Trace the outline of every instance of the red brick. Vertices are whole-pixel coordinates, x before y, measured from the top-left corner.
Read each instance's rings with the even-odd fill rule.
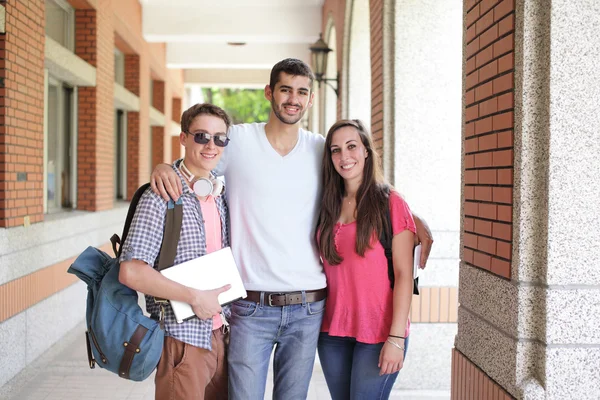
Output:
[[[463,261],[472,264],[473,262],[474,253],[473,250],[465,248],[463,248]]]
[[[493,185],[497,184],[497,170],[493,169],[489,170],[485,169],[487,170],[479,170],[478,173],[478,183],[480,184]]]
[[[466,121],[470,121],[475,119],[479,117],[478,106],[479,105],[473,105],[475,106],[468,107],[466,110],[465,117]]]
[[[479,137],[479,150],[482,151],[495,149],[498,147],[497,142],[497,134],[489,134],[491,135],[487,135]]]
[[[479,86],[475,89],[475,99],[476,101],[480,101],[484,99],[493,95],[493,84],[492,82],[488,82],[483,85]]]
[[[504,35],[514,30],[515,29],[514,22],[514,14],[510,14],[499,22],[498,27],[499,27],[498,34],[500,36]]]
[[[506,113],[495,115],[493,117],[493,129],[495,130],[512,129],[513,127],[514,121],[513,116],[513,112],[506,112]]]
[[[479,153],[475,154],[475,167],[478,168],[490,167],[493,166],[493,162],[492,153],[488,152],[484,152],[486,153]]]
[[[475,121],[474,130],[474,134],[479,135],[484,133],[491,132],[493,129],[492,123],[493,121],[492,117],[488,117],[480,120]]]
[[[481,218],[489,219],[493,220],[497,219],[497,205],[493,204],[479,204],[478,208],[478,212],[477,216]]]
[[[501,73],[514,69],[514,52],[511,52],[501,57],[498,61],[498,73]]]
[[[464,167],[468,169],[474,167],[474,155],[467,155],[463,158],[465,158],[465,165]]]
[[[465,22],[467,27],[471,26],[479,17],[479,5],[478,5],[472,9],[467,13]]]
[[[497,39],[499,35],[499,26],[496,24],[492,26],[487,31],[483,32],[480,36],[480,48],[484,48]],[[485,50],[490,49],[490,52],[493,53],[493,49],[494,48],[490,47]]]
[[[476,68],[476,61],[474,57],[473,57],[466,61],[466,63],[465,72],[467,75],[472,73]]]
[[[491,269],[491,256],[478,252],[474,252],[474,259],[473,263],[477,266],[484,269],[489,270]]]
[[[478,203],[471,202],[467,201],[464,205],[464,211],[465,215],[474,216],[474,217],[478,216]]]
[[[498,110],[498,100],[497,96],[487,100],[480,103],[479,106],[479,116],[481,117],[490,115],[496,113]]]
[[[507,259],[511,259],[511,251],[512,251],[511,247],[512,247],[510,243],[505,242],[501,241],[497,241],[496,254],[498,256]]]
[[[480,201],[484,201],[491,202],[492,200],[492,188],[488,186],[478,186],[476,187],[475,188],[475,200]]]
[[[474,219],[470,218],[465,218],[464,221],[464,227],[465,231],[473,232],[474,230]],[[490,235],[491,237],[491,234]]]
[[[483,237],[479,237],[478,240],[478,245],[477,249],[483,252],[493,255],[495,255],[496,251],[496,240],[488,238]]]
[[[498,111],[502,111],[506,110],[511,109],[514,107],[514,94],[511,92],[505,94],[498,97],[498,101],[497,108]]]
[[[466,55],[467,59],[471,58],[473,56],[478,52],[480,48],[479,41],[479,37],[476,37],[475,39],[466,46]]]
[[[509,90],[512,90],[514,87],[514,79],[512,71],[511,73],[504,75],[494,79],[493,84],[493,93],[496,94]]]
[[[515,7],[514,0],[504,0],[494,8],[494,17],[495,21],[498,21],[503,18],[508,14],[515,11]]]
[[[465,141],[465,153],[470,153],[478,151],[478,139],[476,138],[472,138],[474,139],[469,139]],[[475,183],[477,182],[472,182]]]
[[[478,35],[480,34],[489,28],[494,22],[494,15],[493,11],[489,11],[491,12],[488,12],[479,19],[476,23],[476,31]]]
[[[513,132],[511,129],[510,131],[506,131],[498,133],[498,146],[499,148],[512,147],[514,143],[513,140]]]
[[[469,247],[475,249],[477,248],[477,244],[478,236],[473,234],[465,233],[463,237],[463,242],[466,247]]]
[[[492,236],[495,238],[510,241],[512,241],[512,225],[503,223],[493,222],[492,227]]]
[[[497,218],[499,221],[508,222],[512,222],[512,206],[498,205],[497,210]]]
[[[499,56],[514,50],[514,36],[515,35],[511,34],[503,38],[493,44],[493,53],[495,58],[499,57]]]
[[[472,186],[465,186],[464,189],[464,196],[465,200],[474,200],[474,187]]]
[[[476,122],[465,123],[465,136],[467,137],[471,136],[475,134],[475,130]],[[490,130],[491,128],[491,117],[490,119]]]
[[[475,220],[474,221],[474,232],[481,235],[490,236],[492,235],[492,222],[477,219]]]
[[[502,187],[494,187],[493,190],[493,201],[497,203],[499,203],[512,204],[513,198],[512,188]]]
[[[495,274],[499,275],[505,278],[510,278],[510,263],[506,261],[495,258],[493,259],[492,260],[491,271]]]
[[[498,74],[498,64],[497,60],[495,60],[490,63],[486,65],[479,69],[479,81],[482,82],[486,81],[490,79]]]
[[[498,170],[498,184],[503,185],[512,185],[513,183],[513,170],[511,169],[502,169]]]
[[[465,95],[465,104],[467,105],[471,105],[475,100],[475,90],[469,90]]]
[[[501,151],[495,151],[493,154],[493,166],[496,167],[509,166],[513,166],[513,151],[511,150],[503,150]]]

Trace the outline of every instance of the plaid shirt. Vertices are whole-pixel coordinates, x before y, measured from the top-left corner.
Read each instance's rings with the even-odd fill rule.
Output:
[[[125,242],[120,260],[121,262],[133,259],[140,260],[157,269],[159,252],[162,241],[167,207],[167,202],[149,188],[140,199]],[[174,264],[179,264],[206,254],[206,234],[201,209],[198,198],[185,182],[177,167],[179,160],[173,164],[173,168],[182,181],[183,189],[183,216],[181,233]],[[164,322],[167,335],[181,341],[200,348],[211,350],[212,318],[204,320],[196,318],[185,321],[181,324],[177,323],[172,309],[170,305],[165,305],[165,313]],[[215,199],[221,222],[222,247],[229,246],[229,234],[228,229],[229,217],[225,197],[221,196]],[[154,301],[154,297],[146,295],[146,307],[148,312],[155,315],[159,315],[160,307]],[[228,318],[231,308],[227,306],[222,309]]]

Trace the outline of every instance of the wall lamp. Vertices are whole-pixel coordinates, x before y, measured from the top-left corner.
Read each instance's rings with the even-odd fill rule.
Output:
[[[339,71],[336,78],[327,78],[324,76],[327,70],[328,53],[332,51],[323,40],[321,32],[319,39],[310,48],[315,77],[320,87],[322,82],[329,86],[334,90],[336,97],[340,95],[338,93],[339,83]],[[335,88],[330,82],[335,82]]]

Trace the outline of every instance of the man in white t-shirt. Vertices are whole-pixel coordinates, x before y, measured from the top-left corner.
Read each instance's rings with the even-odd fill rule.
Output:
[[[273,400],[306,399],[314,362],[318,337],[325,304],[326,282],[314,239],[320,199],[320,170],[324,147],[324,137],[301,128],[302,118],[313,102],[312,86],[314,74],[306,63],[296,59],[285,59],[274,66],[264,95],[272,106],[268,123],[233,125],[228,132],[230,142],[217,168],[218,174],[225,176],[230,217],[232,250],[249,296],[232,304],[231,333],[228,353],[229,375],[229,395],[231,399],[263,399],[270,357],[275,346]],[[153,190],[168,199],[169,192],[176,199],[180,193],[179,182],[173,175],[170,166],[158,165],[151,178]],[[420,238],[426,248],[423,265],[431,245],[431,234],[426,226],[422,225]]]

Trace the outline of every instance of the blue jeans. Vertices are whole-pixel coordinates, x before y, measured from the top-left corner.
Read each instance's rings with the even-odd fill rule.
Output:
[[[383,343],[373,344],[367,344],[359,342],[354,338],[330,336],[326,333],[320,333],[318,348],[319,357],[329,391],[333,400],[340,400],[357,399],[363,400],[388,399],[398,373],[379,376],[378,362]],[[408,337],[404,343],[404,357],[408,346]]]
[[[273,400],[306,400],[315,359],[317,343],[325,305],[325,300],[281,307],[265,305],[264,293],[262,293],[260,304],[242,300],[232,303],[230,342],[228,350],[229,382],[229,398],[235,400],[248,400],[263,399],[271,353],[275,347],[273,366],[274,378]]]

